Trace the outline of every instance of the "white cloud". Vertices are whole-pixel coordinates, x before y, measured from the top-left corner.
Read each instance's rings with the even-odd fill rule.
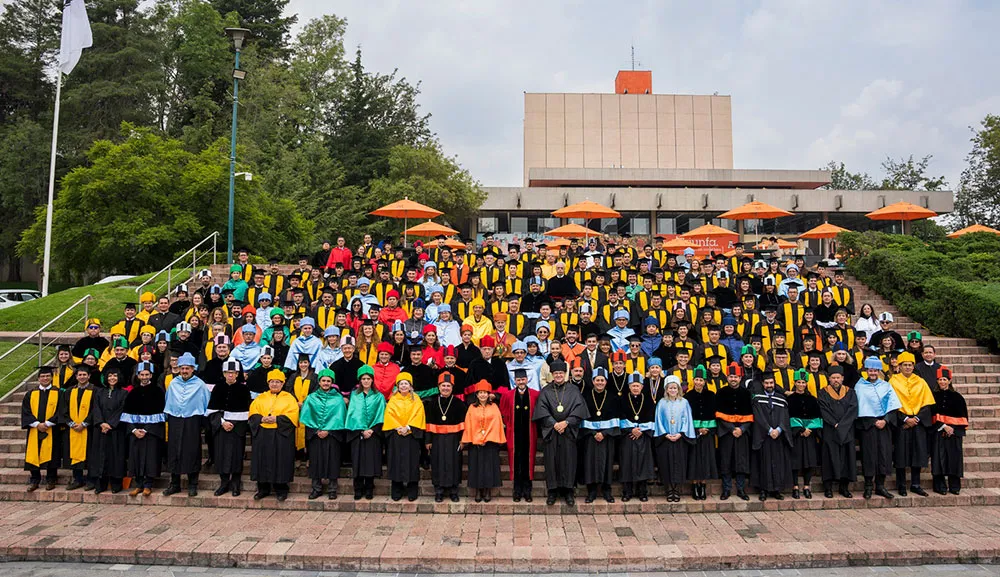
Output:
[[[884,102],[893,99],[901,92],[903,85],[901,81],[883,79],[879,78],[868,85],[861,91],[857,99],[843,107],[841,112],[843,117],[865,117],[871,113]]]

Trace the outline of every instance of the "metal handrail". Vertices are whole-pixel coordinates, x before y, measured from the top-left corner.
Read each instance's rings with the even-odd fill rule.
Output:
[[[215,231],[174,260],[137,287],[134,291],[138,294],[149,284],[155,279],[165,272],[168,272],[167,288],[169,292],[172,288],[172,268],[178,263],[186,258],[190,253],[193,272],[195,275],[197,268],[197,249],[210,240],[212,240],[212,245],[213,265],[217,264],[217,239],[220,233]]]
[[[48,328],[82,303],[84,306],[84,323],[89,315],[89,303],[92,299],[91,295],[87,294],[70,306],[57,316],[52,319],[40,328],[7,351],[0,355],[0,362],[22,346],[28,343],[36,337],[38,337],[39,353],[39,364],[41,364],[42,350],[44,349],[43,338],[43,332]]]

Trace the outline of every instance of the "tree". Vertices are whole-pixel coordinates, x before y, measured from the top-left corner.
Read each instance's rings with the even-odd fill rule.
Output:
[[[188,152],[181,141],[160,136],[151,130],[123,123],[119,142],[104,140],[96,141],[87,154],[89,165],[73,169],[62,181],[62,191],[55,201],[52,248],[54,268],[60,276],[83,280],[107,273],[137,274],[158,268],[213,230],[224,231],[227,220],[227,203],[218,201],[228,188],[228,143],[222,138],[200,153]],[[298,248],[300,239],[311,236],[311,224],[296,213],[291,202],[266,195],[250,182],[237,188],[236,240],[258,251],[273,251],[277,246],[291,253]],[[35,221],[25,233],[18,247],[19,255],[41,258],[45,221],[44,209],[38,208]]]
[[[297,15],[283,16],[284,12],[289,0],[211,0],[211,4],[220,15],[225,16],[231,13],[238,13],[240,26],[251,30],[249,43],[257,47],[261,54],[267,57],[281,60],[287,57],[291,27],[297,22]]]
[[[878,188],[882,190],[914,190],[935,191],[944,189],[947,184],[944,177],[931,177],[926,174],[932,155],[927,155],[916,161],[911,154],[907,159],[896,160],[889,157],[881,164],[885,174],[881,184]]]
[[[960,228],[976,223],[994,227],[1000,226],[1000,115],[987,115],[981,123],[979,131],[973,128],[972,149],[966,157],[967,168],[962,172],[956,197],[954,215]]]
[[[50,129],[26,117],[21,117],[14,123],[0,129],[0,257],[10,265],[8,281],[20,281],[21,266],[15,251],[22,232],[35,221],[35,207],[45,202],[47,191],[50,136]]]
[[[7,123],[20,112],[25,112],[30,119],[37,120],[52,108],[54,85],[44,72],[53,63],[58,45],[59,2],[55,0],[13,0],[5,5],[0,20],[0,124]]]
[[[838,163],[834,161],[830,161],[827,166],[822,168],[831,171],[831,183],[822,187],[823,189],[842,190],[873,190],[879,188],[874,180],[866,173],[852,173],[847,170],[843,162]]]
[[[396,78],[397,70],[388,75],[366,72],[363,66],[360,47],[350,68],[351,77],[344,95],[337,104],[331,118],[331,132],[326,139],[331,153],[345,168],[345,185],[367,188],[368,181],[387,175],[389,168],[389,152],[397,145],[417,146],[431,143],[435,138],[429,127],[430,114],[420,115],[416,99],[419,94],[419,85],[412,85],[404,78]]]
[[[486,193],[467,171],[461,168],[453,158],[446,157],[435,143],[418,146],[396,146],[391,149],[389,157],[389,171],[386,177],[374,180],[370,184],[371,194],[364,197],[360,207],[367,213],[383,205],[409,197],[442,211],[446,220],[452,222],[473,217],[486,198]],[[364,229],[384,234],[401,231],[402,222],[380,219],[366,225]],[[419,222],[409,222],[411,226]]]
[[[338,102],[346,87],[349,77],[343,40],[347,24],[345,19],[330,14],[306,23],[293,46],[291,62],[291,70],[306,98],[305,106],[308,116],[308,124],[302,128],[308,131],[328,132],[329,128],[326,124],[333,107]]]

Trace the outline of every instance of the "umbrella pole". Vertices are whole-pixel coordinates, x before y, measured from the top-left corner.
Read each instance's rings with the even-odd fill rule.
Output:
[[[407,237],[407,217],[404,216],[404,238],[403,245],[404,249],[406,247]]]

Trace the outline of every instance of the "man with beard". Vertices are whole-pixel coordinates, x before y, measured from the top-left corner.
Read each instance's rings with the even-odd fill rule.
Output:
[[[567,380],[567,367],[565,362],[560,361],[553,364],[550,368],[553,378],[552,382],[540,392],[532,420],[540,424],[542,437],[548,495],[547,504],[554,505],[561,492],[567,505],[571,506],[575,505],[574,490],[577,470],[578,452],[577,443],[580,425],[589,415],[584,399],[578,387],[570,386]]]
[[[770,373],[765,373],[759,390],[752,400],[753,419],[754,417],[751,466],[751,484],[756,487],[760,493],[760,500],[765,501],[769,495],[778,500],[783,500],[782,490],[792,484],[791,451],[793,444],[787,400],[782,392],[776,389],[774,376]]]
[[[821,466],[825,498],[833,498],[833,482],[838,480],[840,494],[849,493],[849,484],[856,479],[856,453],[854,427],[858,412],[858,400],[855,392],[844,383],[843,367],[835,366],[829,368],[829,385],[818,392],[818,400],[823,426],[821,446]],[[871,488],[865,487],[865,499],[871,498]]]

